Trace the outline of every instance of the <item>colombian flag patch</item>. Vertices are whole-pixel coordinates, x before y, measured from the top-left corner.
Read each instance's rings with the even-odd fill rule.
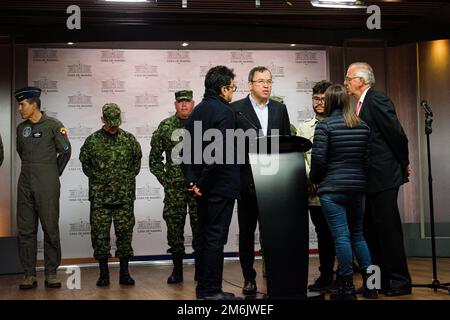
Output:
[[[67,136],[67,129],[63,127],[59,129],[59,131],[62,135]]]

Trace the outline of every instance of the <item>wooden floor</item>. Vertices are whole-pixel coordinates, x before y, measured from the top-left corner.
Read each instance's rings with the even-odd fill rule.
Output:
[[[191,260],[184,265],[184,277],[185,281],[181,284],[167,285],[166,280],[171,271],[171,264],[159,264],[131,265],[130,272],[136,281],[136,285],[132,287],[126,287],[118,285],[118,266],[110,266],[111,276],[111,285],[107,288],[97,288],[95,284],[98,276],[98,269],[94,267],[81,267],[81,290],[71,290],[67,288],[66,283],[67,276],[63,270],[58,271],[58,276],[63,282],[63,287],[59,289],[44,289],[44,277],[43,272],[38,272],[38,288],[30,290],[19,290],[18,285],[23,276],[19,275],[8,275],[0,276],[0,300],[23,300],[45,299],[58,300],[62,299],[91,300],[187,300],[195,299],[195,283],[193,279],[194,267]],[[223,289],[241,296],[241,288],[243,280],[238,259],[225,261]],[[414,283],[419,283],[427,284],[431,282],[432,274],[432,264],[430,258],[409,258],[409,267]],[[405,296],[390,298],[380,295],[380,299],[399,300],[450,300],[450,294],[443,290],[434,291],[427,288],[413,288],[413,294]],[[450,258],[439,258],[438,263],[438,272],[441,282],[450,282]],[[318,266],[318,257],[310,257],[309,284],[318,276],[317,264]],[[265,282],[261,275],[261,260],[257,260],[255,263],[258,274],[257,281],[259,292],[266,292]],[[355,278],[356,285],[359,286],[361,282],[359,274]]]

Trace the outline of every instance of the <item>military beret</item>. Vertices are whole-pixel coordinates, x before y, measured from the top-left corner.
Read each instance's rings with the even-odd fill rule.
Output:
[[[119,106],[117,104],[113,103],[108,103],[104,105],[102,109],[103,117],[110,127],[114,127],[118,126],[122,123],[121,118],[121,110]]]
[[[176,101],[185,100],[192,100],[193,96],[193,91],[191,90],[181,90],[176,92],[175,93],[175,97]]]
[[[282,97],[278,96],[270,96],[270,100],[271,99],[273,100],[284,104],[284,99]]]
[[[16,98],[18,102],[21,102],[23,100],[33,98],[39,98],[41,94],[41,89],[36,87],[25,87],[21,89],[20,89],[15,92],[15,98]]]

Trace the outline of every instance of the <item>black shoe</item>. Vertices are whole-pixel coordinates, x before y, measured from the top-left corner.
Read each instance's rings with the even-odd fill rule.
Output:
[[[167,283],[170,284],[174,284],[183,282],[183,275],[177,274],[174,271],[169,277],[167,280]]]
[[[385,296],[391,297],[407,295],[411,294],[412,290],[410,285],[406,285],[398,288],[391,288],[385,292],[384,291]]]
[[[308,289],[311,291],[325,291],[329,290],[332,285],[333,281],[333,277],[331,276],[323,276],[321,275],[320,277],[316,279],[314,283],[308,286]]]
[[[100,275],[97,281],[96,286],[100,287],[107,286],[110,284],[109,271],[108,264],[108,260],[107,258],[105,259],[99,259],[99,263]]]
[[[244,286],[242,292],[245,295],[255,294],[257,292],[257,288],[256,283],[254,279],[250,280],[245,280]]]
[[[207,300],[242,300],[242,298],[240,297],[236,297],[234,294],[226,292],[222,292],[212,295],[206,296],[202,299]]]

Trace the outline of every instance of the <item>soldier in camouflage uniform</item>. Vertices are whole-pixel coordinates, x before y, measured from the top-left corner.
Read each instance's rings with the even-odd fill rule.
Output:
[[[185,252],[184,241],[184,231],[187,206],[189,206],[190,224],[194,236],[197,223],[197,215],[196,202],[193,194],[186,191],[185,180],[180,165],[173,165],[171,157],[172,150],[180,141],[172,141],[171,137],[174,130],[183,128],[185,120],[187,119],[192,111],[194,104],[192,97],[193,93],[189,90],[182,90],[175,93],[175,103],[176,114],[162,121],[157,129],[153,134],[151,141],[151,148],[149,160],[150,171],[154,174],[164,188],[165,195],[164,202],[163,217],[167,225],[168,253],[172,254],[174,268],[172,274],[168,277],[167,284],[183,282],[183,257]],[[193,238],[192,245],[195,253],[196,247],[196,239]],[[163,161],[163,155],[165,155],[165,164]]]
[[[31,289],[37,287],[36,272],[37,238],[38,226],[38,219],[41,223],[44,235],[45,287],[50,288],[60,288],[61,284],[56,277],[57,269],[60,264],[61,254],[59,227],[59,208],[60,186],[59,178],[70,159],[71,153],[71,147],[66,130],[61,122],[48,116],[40,110],[41,103],[40,99],[41,89],[34,87],[26,87],[15,92],[15,96],[19,104],[19,112],[24,120],[17,128],[16,145],[21,161],[21,171],[18,183],[17,208],[17,222],[20,259],[26,276],[20,285],[20,289]]]
[[[103,115],[101,119],[104,124],[103,128],[90,135],[81,148],[80,155],[83,171],[89,179],[89,198],[91,205],[90,217],[92,245],[94,250],[94,258],[99,261],[100,275],[96,286],[105,286],[109,285],[108,259],[111,255],[110,236],[111,223],[114,222],[117,249],[115,254],[120,260],[120,278],[119,283],[125,285],[134,285],[134,281],[129,274],[128,267],[129,260],[133,257],[132,238],[135,221],[134,212],[135,190],[136,177],[140,171],[142,154],[140,145],[132,134],[119,128],[121,121],[121,111],[118,105],[113,103],[103,105]]]

